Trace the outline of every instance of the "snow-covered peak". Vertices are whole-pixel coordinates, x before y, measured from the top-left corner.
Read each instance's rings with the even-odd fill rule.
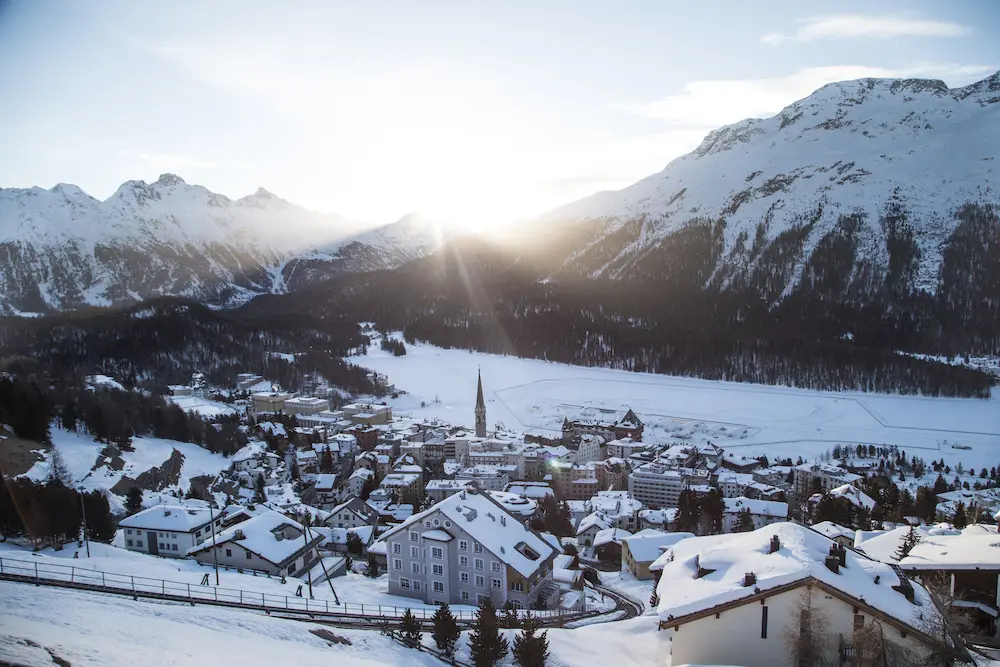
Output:
[[[182,185],[186,184],[182,178],[174,174],[169,173],[165,173],[160,175],[160,176],[156,182],[156,184],[164,186]]]

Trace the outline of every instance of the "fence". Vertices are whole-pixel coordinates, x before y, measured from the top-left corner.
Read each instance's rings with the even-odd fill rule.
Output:
[[[140,597],[236,607],[265,611],[307,614],[312,616],[343,617],[397,621],[401,619],[407,608],[393,605],[367,604],[311,599],[294,595],[281,595],[180,582],[93,570],[88,568],[4,557],[0,557],[0,579],[20,581],[42,585],[52,585]],[[557,624],[597,615],[597,611],[542,610],[531,612],[542,625]],[[456,619],[463,623],[469,623],[475,619],[475,611],[453,610]],[[409,608],[417,618],[430,621],[435,608]]]

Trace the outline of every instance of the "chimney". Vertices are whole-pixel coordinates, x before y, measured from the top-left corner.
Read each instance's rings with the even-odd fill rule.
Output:
[[[747,587],[755,585],[757,581],[755,573],[749,572],[744,575],[742,586]]]
[[[831,555],[826,557],[824,561],[824,565],[832,572],[839,575],[839,558],[835,555]]]
[[[778,535],[773,535],[770,541],[770,546],[769,553],[776,553],[780,548],[780,541]]]
[[[845,546],[840,545],[838,551],[839,563],[841,567],[846,567],[846,555],[847,551]]]

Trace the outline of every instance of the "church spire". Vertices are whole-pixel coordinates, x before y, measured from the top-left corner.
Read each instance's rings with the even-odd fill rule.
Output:
[[[481,371],[480,369],[478,376],[477,399],[475,409],[475,424],[477,437],[486,437],[486,410],[482,384]]]

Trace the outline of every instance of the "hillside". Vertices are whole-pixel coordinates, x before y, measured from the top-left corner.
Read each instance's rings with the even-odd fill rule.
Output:
[[[430,252],[438,242],[433,224],[407,219],[373,230],[339,216],[307,211],[262,189],[236,201],[166,173],[155,182],[127,181],[109,198],[100,202],[74,185],[60,184],[52,188],[0,189],[0,312],[43,312],[88,306],[122,304],[159,296],[184,296],[215,304],[239,303],[259,293],[280,292],[339,273],[391,268]]]

